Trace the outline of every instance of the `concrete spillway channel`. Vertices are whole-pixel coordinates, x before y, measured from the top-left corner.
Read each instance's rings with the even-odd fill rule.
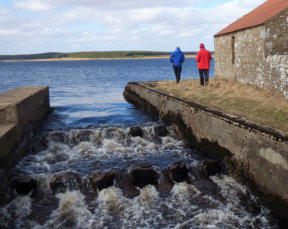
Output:
[[[254,122],[213,109],[204,105],[173,96],[153,88],[149,82],[132,82],[127,84],[123,94],[126,100],[134,104],[144,106],[147,111],[158,114],[160,119],[175,125],[183,136],[189,141],[205,152],[209,157],[214,158],[222,159],[226,165],[228,173],[260,194],[265,203],[287,218],[288,212],[288,134]]]

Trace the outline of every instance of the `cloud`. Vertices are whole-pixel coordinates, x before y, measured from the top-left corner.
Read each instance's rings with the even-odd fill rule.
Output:
[[[119,10],[151,8],[166,7],[180,8],[193,7],[198,4],[207,6],[211,5],[214,6],[220,5],[231,2],[231,0],[183,0],[179,1],[171,0],[148,0],[142,1],[138,0],[134,1],[128,0],[109,0],[105,1],[101,0],[16,0],[13,4],[15,7],[28,10],[37,11],[49,10],[63,7],[64,8],[71,7],[69,8],[81,7],[93,9],[104,10]],[[266,0],[257,0],[253,1],[249,0],[235,0],[241,7],[245,7],[249,8],[261,4]]]
[[[0,43],[5,45],[0,45],[0,54],[44,52],[53,51],[67,52],[76,51],[131,50],[160,50],[167,51],[173,49],[179,44],[183,50],[198,50],[199,43],[204,42],[209,50],[213,50],[213,35],[266,0],[259,0],[252,1],[244,0],[220,0],[221,4],[216,4],[216,0],[181,1],[181,3],[175,1],[153,0],[144,1],[116,0],[105,1],[83,0],[79,1],[73,0],[19,0],[9,7],[0,7]],[[206,8],[193,7],[193,4],[214,2],[215,6]]]
[[[29,0],[25,1],[18,1],[14,3],[14,6],[17,8],[24,9],[32,11],[41,11],[50,10],[54,8],[52,4],[50,4],[47,2],[39,0],[38,1],[32,0]]]
[[[142,1],[138,0],[134,1],[128,0],[110,0],[106,1],[100,0],[19,0],[14,3],[14,6],[23,9],[31,10],[35,11],[48,10],[59,7],[85,7],[102,10],[121,10],[125,9],[146,8],[163,7],[167,6],[174,7],[182,7],[191,6],[196,3],[202,0],[183,0],[179,1],[171,0],[150,0]]]

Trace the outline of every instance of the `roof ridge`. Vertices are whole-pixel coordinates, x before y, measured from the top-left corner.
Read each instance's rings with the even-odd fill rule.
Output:
[[[273,18],[277,15],[281,13],[288,8],[288,0],[267,0],[267,1],[257,7],[237,20],[230,24],[220,31],[213,36],[217,36],[229,33],[238,31],[244,29],[253,27],[261,25],[265,23],[269,20]]]

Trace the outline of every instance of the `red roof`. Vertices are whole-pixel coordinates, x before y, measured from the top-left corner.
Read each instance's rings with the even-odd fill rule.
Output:
[[[213,36],[217,36],[229,33],[248,28],[264,24],[266,22],[284,10],[288,8],[288,0],[269,0],[264,3],[244,16],[228,26]]]

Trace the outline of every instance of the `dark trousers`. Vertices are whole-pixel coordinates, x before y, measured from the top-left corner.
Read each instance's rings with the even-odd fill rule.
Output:
[[[176,78],[176,83],[179,83],[180,82],[181,74],[182,67],[180,66],[173,66],[174,71]]]
[[[204,82],[206,86],[207,84],[208,86],[209,80],[209,69],[199,69],[200,83],[201,86],[204,86]]]

